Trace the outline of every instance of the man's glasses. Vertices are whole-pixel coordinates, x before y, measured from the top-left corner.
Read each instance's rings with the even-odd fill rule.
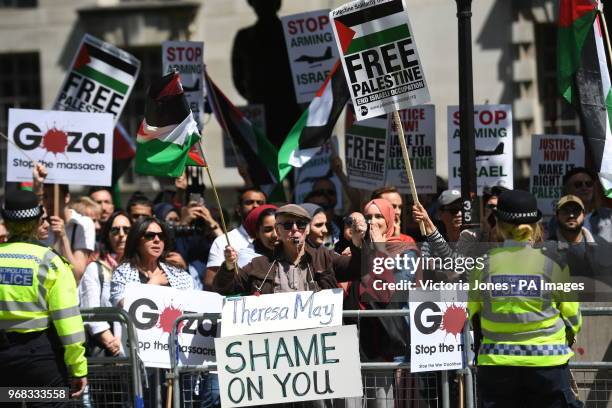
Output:
[[[150,241],[154,240],[156,237],[163,241],[165,240],[165,235],[161,232],[145,232],[143,236],[145,240]]]
[[[129,234],[130,228],[129,226],[121,226],[119,227],[112,227],[110,230],[110,234],[114,236],[116,236],[122,233],[126,235]]]
[[[260,206],[265,204],[265,201],[263,200],[259,200],[247,199],[242,201],[243,205],[247,205],[248,206],[256,204]]]
[[[584,211],[578,206],[563,206],[563,207],[559,209],[559,213],[564,216],[573,216],[577,217]]]
[[[460,206],[453,206],[451,207],[443,206],[439,209],[442,211],[448,212],[452,214],[456,214],[460,212],[461,212],[462,207]]]
[[[281,225],[284,229],[284,230],[289,231],[293,228],[294,224],[296,226],[298,230],[305,230],[309,223],[309,221],[303,220],[297,220],[295,221],[288,221],[280,223],[277,223],[277,225]]]
[[[574,188],[579,189],[585,186],[588,188],[592,188],[593,186],[593,181],[575,181],[573,184]]]

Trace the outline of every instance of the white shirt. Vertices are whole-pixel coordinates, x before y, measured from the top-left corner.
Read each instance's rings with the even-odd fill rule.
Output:
[[[65,225],[67,238],[71,244],[71,250],[79,250],[94,251],[95,247],[95,226],[93,221],[90,217],[84,216],[71,209],[70,221]],[[49,231],[49,235],[45,243],[50,246],[55,242],[55,235],[53,231]]]
[[[227,245],[226,234],[222,234],[214,240],[210,249],[209,255],[207,263],[207,268],[216,267],[220,267],[223,262],[225,261],[224,250]],[[249,237],[247,232],[243,225],[239,225],[241,226],[228,232],[228,237],[230,244],[236,252],[248,247],[253,247],[253,239]]]

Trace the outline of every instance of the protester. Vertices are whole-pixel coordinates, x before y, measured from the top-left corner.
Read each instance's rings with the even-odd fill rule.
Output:
[[[414,243],[415,241],[411,236],[401,233],[401,224],[403,205],[402,197],[395,186],[386,186],[373,191],[370,199],[373,200],[379,198],[385,199],[390,202],[393,208],[395,216],[395,223],[394,236],[399,236],[402,242]]]
[[[326,244],[326,238],[329,236],[326,224],[327,224],[327,217],[322,207],[318,205],[310,203],[305,203],[301,205],[308,213],[312,220],[310,224],[309,232],[306,239],[306,243],[312,247],[317,248]],[[329,249],[329,245],[325,247]]]
[[[30,387],[37,390],[47,387],[73,387],[69,394],[74,398],[78,397],[86,390],[88,369],[83,344],[85,339],[82,320],[78,306],[76,283],[69,264],[50,249],[36,241],[37,230],[42,220],[42,210],[35,193],[19,190],[7,196],[1,212],[11,237],[9,242],[0,244],[0,267],[3,273],[0,283],[0,364],[0,384],[11,389]],[[10,404],[4,398],[3,406],[22,406],[21,402]]]
[[[329,250],[322,247],[315,249],[305,244],[311,218],[307,211],[295,204],[288,204],[279,208],[276,213],[276,230],[279,242],[272,260],[265,256],[256,257],[250,263],[235,271],[237,256],[236,250],[231,246],[227,246],[224,252],[225,260],[215,278],[213,285],[214,290],[222,294],[227,295],[239,293],[248,294],[258,293],[265,294],[294,291],[330,289],[338,287],[336,275],[355,277],[360,275],[360,257],[359,250],[355,247],[353,257],[343,257],[343,265],[334,266],[334,260]],[[361,235],[354,233],[355,237],[359,236],[359,246],[361,243]]]
[[[153,217],[153,203],[143,194],[139,192],[135,192],[130,198],[127,204],[126,208],[130,218],[133,223],[137,221],[139,218],[146,217]]]
[[[265,204],[267,200],[265,193],[255,187],[249,187],[239,190],[238,200],[238,204],[236,208],[236,213],[239,217],[241,222],[240,226],[228,232],[226,238],[225,234],[218,236],[214,241],[211,247],[207,263],[207,270],[204,283],[205,290],[209,290],[213,287],[213,281],[216,274],[224,259],[224,248],[229,244],[237,251],[252,245],[253,239],[246,230],[244,226],[244,221],[251,210]]]
[[[180,223],[181,219],[179,210],[172,204],[166,202],[162,202],[154,205],[153,209],[154,215],[158,220],[164,221],[170,226],[178,225]]]
[[[50,224],[48,237],[44,244],[55,246],[61,255],[65,257],[71,264],[76,282],[80,281],[88,262],[90,254],[95,250],[95,227],[93,221],[88,217],[84,216],[69,208],[70,194],[67,185],[59,185],[59,207],[56,212],[60,216],[55,216],[54,201],[54,185],[45,185],[44,181],[48,173],[44,165],[38,163],[33,169],[33,191],[44,206],[49,217]]]
[[[86,196],[82,196],[77,199],[70,204],[70,208],[74,210],[78,213],[84,216],[89,217],[93,222],[97,237],[101,231],[101,217],[102,209],[100,205],[92,199]]]
[[[131,282],[173,287],[179,289],[193,289],[193,283],[189,274],[185,271],[168,264],[165,259],[171,244],[166,226],[161,222],[152,217],[142,217],[134,223],[129,232],[125,246],[123,261],[117,268],[113,274],[111,282],[111,303],[115,306],[122,307],[125,295],[125,286]]]
[[[242,249],[238,253],[238,266],[243,267],[247,264],[254,258],[260,256],[265,256],[272,260],[276,245],[278,241],[278,237],[275,227],[277,206],[268,204],[257,207],[248,213],[244,223],[245,228],[250,236],[254,236],[253,245]]]
[[[95,187],[91,187],[89,191],[89,197],[101,206],[102,209],[100,217],[100,221],[102,224],[106,222],[115,211],[115,207],[113,202],[112,193],[107,187],[101,187],[97,186]]]
[[[322,208],[325,213],[326,219],[326,228],[328,232],[326,240],[326,246],[332,247],[340,240],[342,229],[341,230],[342,220],[335,216],[334,211],[334,198],[331,197],[326,190],[313,190],[305,196],[304,203],[313,204],[317,205]]]
[[[88,265],[79,286],[80,292],[81,306],[85,308],[104,307],[111,307],[110,294],[111,279],[115,268],[122,262],[125,251],[125,247],[131,224],[127,212],[119,211],[112,214],[108,219],[101,234],[102,242],[100,254],[97,260]],[[121,325],[117,323],[112,326],[105,322],[92,322],[85,325],[93,338],[89,340],[90,346],[90,355],[95,355],[101,349],[110,355],[118,355],[121,350],[121,344],[120,335]]]
[[[477,359],[477,382],[483,407],[512,406],[583,406],[576,399],[570,387],[570,374],[567,363],[573,354],[569,346],[582,325],[579,303],[566,301],[555,297],[556,291],[522,289],[518,287],[509,291],[489,290],[471,291],[468,306],[470,318],[482,337]],[[543,281],[562,282],[564,275],[569,276],[567,268],[563,269],[542,249],[533,248],[535,228],[542,214],[537,207],[537,200],[528,192],[514,190],[501,193],[495,213],[497,220],[497,230],[504,239],[504,247],[490,251],[485,269],[476,269],[470,276],[471,283],[487,281],[512,285],[520,279],[537,282]]]
[[[595,236],[599,236],[608,242],[612,242],[612,209],[601,206],[599,194],[601,189],[597,176],[593,171],[583,167],[574,167],[563,176],[564,193],[579,197],[583,204],[585,209],[585,216],[584,227],[588,230]],[[556,228],[554,217],[549,225],[549,233],[553,235]]]

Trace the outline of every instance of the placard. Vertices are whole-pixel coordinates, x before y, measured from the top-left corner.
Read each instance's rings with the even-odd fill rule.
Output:
[[[221,313],[223,297],[217,293],[205,291],[182,290],[154,285],[131,283],[127,284],[125,292],[124,308],[133,321],[137,331],[139,356],[146,367],[170,368],[169,336],[178,317],[188,313]],[[197,365],[206,362],[216,362],[214,339],[219,333],[219,322],[210,320],[198,320],[188,319],[181,326],[178,337],[178,356],[179,365]]]
[[[388,124],[386,115],[381,117],[368,119],[360,122],[355,122],[351,127],[346,129],[345,150],[345,154],[346,170],[350,186],[356,188],[370,190],[374,190],[384,185],[386,174],[387,136],[387,128]]]
[[[356,0],[335,9],[330,13],[337,45],[341,55],[341,60],[355,110],[358,121],[428,102],[430,98],[424,74],[406,9],[402,0]]]
[[[33,164],[30,158],[45,165],[48,172],[45,183],[110,186],[111,182],[113,157],[113,116],[108,113],[96,113],[15,109],[9,109],[9,117],[8,136],[12,143],[7,143],[7,182],[31,182]]]
[[[223,408],[304,401],[363,396],[357,330],[355,325],[336,327],[229,337],[215,339],[215,344],[218,355],[219,384],[221,403]]]

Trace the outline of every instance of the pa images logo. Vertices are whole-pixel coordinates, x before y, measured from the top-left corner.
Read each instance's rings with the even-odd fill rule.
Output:
[[[361,115],[363,116],[367,115],[368,111],[368,110],[367,106],[361,106],[360,111]]]

